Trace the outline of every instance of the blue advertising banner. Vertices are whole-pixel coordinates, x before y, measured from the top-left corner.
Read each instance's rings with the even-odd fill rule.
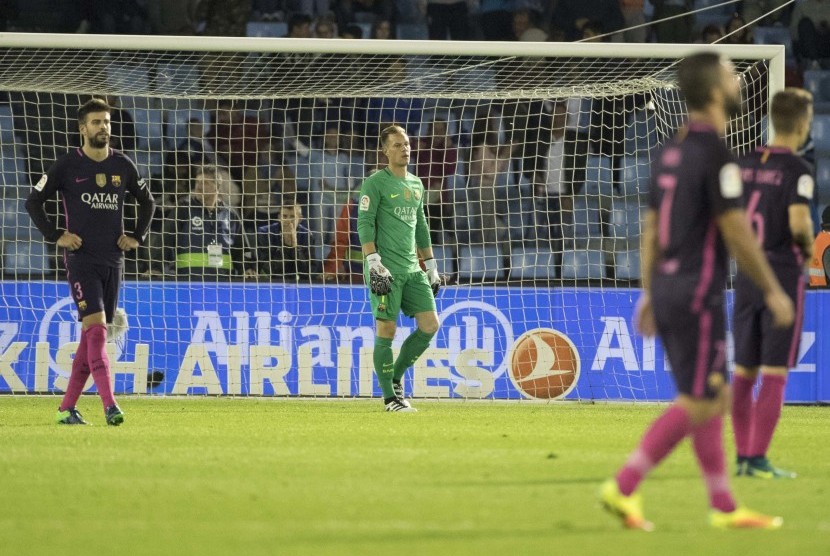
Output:
[[[381,395],[372,371],[373,322],[363,286],[301,286],[281,284],[230,284],[125,282],[120,303],[129,315],[130,328],[124,341],[109,345],[116,392],[127,393],[347,397]],[[432,344],[405,380],[415,397],[456,398],[623,400],[670,400],[676,393],[660,342],[635,335],[631,319],[638,290],[622,289],[485,287],[456,286],[443,289],[437,301],[442,326]],[[0,281],[0,392],[60,392],[65,388],[80,329],[66,283]],[[830,342],[819,326],[830,314],[830,291],[808,291],[799,362],[791,374],[785,398],[790,402],[830,402]],[[402,318],[394,345],[396,349],[413,328],[414,321]],[[160,383],[147,384],[147,376],[154,371]]]

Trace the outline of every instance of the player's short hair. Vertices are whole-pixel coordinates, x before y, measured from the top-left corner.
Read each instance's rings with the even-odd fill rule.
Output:
[[[694,110],[703,110],[712,100],[712,93],[721,83],[721,65],[725,60],[721,55],[714,52],[701,52],[683,59],[678,66],[677,78],[679,86],[684,96],[689,109]]]
[[[77,115],[79,124],[84,124],[86,121],[86,116],[90,113],[102,112],[111,113],[112,108],[104,99],[98,98],[92,98],[79,107]]]
[[[385,128],[381,131],[380,140],[382,146],[386,146],[385,145],[388,139],[391,135],[400,134],[406,134],[406,130],[402,127],[398,125],[394,124]]]
[[[808,118],[813,101],[813,97],[811,93],[803,89],[792,87],[788,87],[783,90],[776,93],[772,100],[770,110],[770,116],[774,131],[778,133],[791,134],[796,132],[799,124]]]

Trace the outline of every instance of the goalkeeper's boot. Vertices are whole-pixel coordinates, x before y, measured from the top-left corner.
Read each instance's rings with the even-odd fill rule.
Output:
[[[402,403],[408,407],[411,407],[411,405],[405,398],[403,384],[399,382],[393,382],[393,390],[396,396]]]
[[[626,497],[620,491],[616,479],[612,478],[604,482],[600,491],[600,498],[604,508],[610,513],[618,517],[621,521],[624,527],[631,529],[639,529],[645,531],[652,531],[654,528],[654,524],[646,520],[643,515],[641,498],[638,492]]]
[[[390,412],[417,412],[417,409],[404,402],[405,401],[397,397],[390,400],[390,401],[385,404],[385,411]]]
[[[80,412],[73,407],[63,411],[58,410],[56,417],[56,421],[58,424],[71,425],[86,425],[88,424],[83,418]]]
[[[739,507],[731,512],[721,512],[717,510],[711,510],[709,517],[710,525],[715,528],[727,530],[730,529],[762,529],[773,530],[780,529],[783,524],[783,517],[778,517],[768,516],[744,507]]]
[[[124,413],[117,405],[113,405],[108,407],[105,411],[105,415],[107,424],[113,426],[118,426],[124,422]]]
[[[770,462],[765,456],[748,458],[745,475],[765,479],[793,479],[798,475],[794,472],[775,467]]]

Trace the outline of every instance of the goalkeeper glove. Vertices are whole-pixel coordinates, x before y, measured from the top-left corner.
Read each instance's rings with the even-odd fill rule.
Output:
[[[377,253],[372,253],[365,258],[369,267],[370,284],[369,285],[371,292],[376,295],[386,295],[390,293],[391,289],[391,283],[394,279],[389,271],[381,262],[381,256]]]
[[[426,270],[426,275],[432,290],[434,296],[437,296],[440,289],[441,279],[438,272],[437,266],[437,262],[433,257],[424,261],[424,265]]]

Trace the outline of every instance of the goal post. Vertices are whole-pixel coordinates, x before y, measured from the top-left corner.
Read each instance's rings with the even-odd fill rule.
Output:
[[[65,386],[79,329],[57,252],[43,243],[21,205],[31,186],[58,155],[80,145],[74,111],[91,95],[110,97],[119,109],[113,136],[147,180],[160,206],[148,242],[126,261],[120,303],[129,316],[125,340],[111,346],[116,392],[144,394],[372,397],[381,393],[372,372],[373,329],[355,227],[357,192],[363,179],[386,164],[377,144],[379,129],[394,122],[406,128],[412,145],[410,168],[427,186],[422,200],[413,190],[411,204],[425,203],[439,269],[451,278],[436,299],[442,326],[426,354],[406,377],[407,394],[427,398],[658,400],[674,395],[660,345],[633,335],[631,315],[639,278],[639,223],[648,188],[651,152],[684,122],[685,108],[674,81],[674,66],[684,56],[704,49],[722,52],[734,61],[744,92],[744,112],[731,122],[727,142],[740,153],[765,141],[769,98],[783,87],[783,47],[570,43],[513,43],[69,35],[0,33],[0,118],[3,220],[0,319],[0,392],[60,392]],[[205,167],[212,168],[220,205],[214,207],[194,184]],[[396,351],[415,323],[403,317],[393,346]]]

